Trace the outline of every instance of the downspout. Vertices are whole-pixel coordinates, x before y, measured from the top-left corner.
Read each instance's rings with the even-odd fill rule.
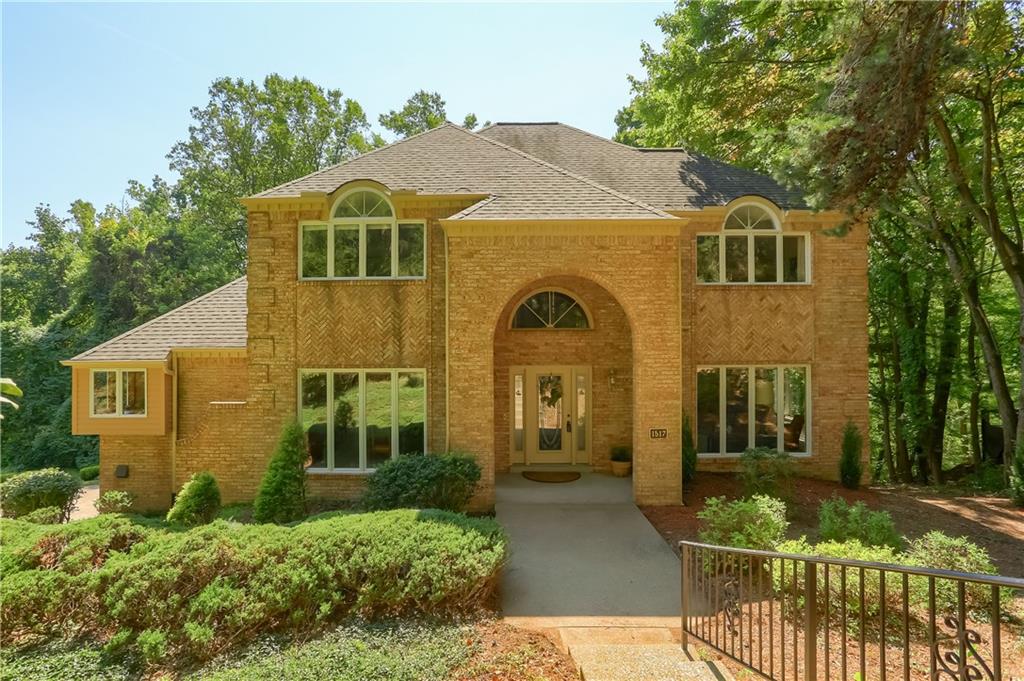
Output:
[[[176,486],[176,453],[178,434],[178,372],[179,366],[177,353],[173,353],[172,395],[172,431],[171,454],[170,466],[172,491],[172,499]]]
[[[450,451],[450,386],[449,382],[450,376],[449,340],[449,239],[446,228],[443,228],[444,236],[445,290],[445,312],[444,316],[445,332],[445,343],[444,347],[445,353],[445,452]]]
[[[684,309],[683,298],[683,238],[681,226],[679,236],[677,236],[677,288],[678,308],[680,379],[677,385],[682,386],[684,382],[685,362],[684,363],[683,320]],[[682,430],[683,420],[683,414],[686,404],[685,392],[681,391],[680,400],[680,411],[677,416],[680,436],[680,447],[679,451],[680,461],[680,503],[685,506],[684,495],[684,489],[685,477],[683,473],[684,462],[683,457],[683,434]]]

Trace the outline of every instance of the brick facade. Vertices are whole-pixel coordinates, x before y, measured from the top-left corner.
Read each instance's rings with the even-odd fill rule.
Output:
[[[177,365],[177,436],[101,436],[101,487],[133,491],[143,507],[167,507],[172,494],[195,470],[210,470],[218,478],[225,503],[253,498],[283,424],[297,415],[297,370],[305,368],[421,368],[427,370],[428,444],[431,450],[453,449],[475,453],[483,469],[482,485],[472,505],[478,510],[493,507],[495,472],[509,468],[508,366],[532,364],[587,365],[593,369],[593,464],[602,469],[612,444],[632,444],[634,451],[634,496],[639,504],[675,504],[680,500],[680,432],[682,412],[694,413],[696,366],[735,363],[808,363],[812,374],[812,456],[799,462],[801,473],[836,478],[841,431],[848,418],[867,432],[867,229],[857,225],[845,238],[823,234],[837,218],[793,211],[782,228],[812,233],[812,283],[807,285],[700,286],[695,284],[695,234],[719,229],[724,212],[716,209],[680,214],[688,220],[652,222],[444,223],[444,219],[472,204],[473,200],[396,195],[393,202],[400,218],[428,220],[428,272],[425,281],[299,281],[297,274],[298,221],[324,218],[332,202],[330,195],[249,204],[248,341],[243,358],[179,357]],[[507,322],[515,304],[532,290],[549,286],[573,292],[594,316],[594,329],[587,331],[511,331]],[[310,496],[353,497],[366,482],[363,475],[311,474]],[[729,469],[736,460],[702,460],[700,469]],[[130,478],[113,478],[113,464],[132,464]],[[666,439],[650,439],[652,428],[667,429]]]

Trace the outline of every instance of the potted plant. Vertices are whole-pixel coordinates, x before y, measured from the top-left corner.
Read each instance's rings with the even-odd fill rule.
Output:
[[[622,445],[612,447],[610,461],[613,475],[620,477],[627,477],[631,474],[632,462],[632,456],[631,447]]]

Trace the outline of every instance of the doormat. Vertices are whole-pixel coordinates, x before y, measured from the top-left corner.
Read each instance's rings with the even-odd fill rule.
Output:
[[[526,471],[522,473],[523,477],[534,482],[551,483],[562,483],[575,481],[581,477],[580,472],[565,471],[561,472],[557,471]]]

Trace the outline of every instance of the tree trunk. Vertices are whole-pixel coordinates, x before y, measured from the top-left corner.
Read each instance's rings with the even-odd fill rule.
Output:
[[[945,288],[943,296],[943,306],[944,316],[934,379],[934,388],[930,419],[923,436],[924,457],[927,462],[928,471],[932,482],[937,485],[942,483],[942,470],[945,428],[955,362],[959,349],[960,313],[960,293],[951,282]]]
[[[971,387],[969,417],[971,455],[976,471],[982,462],[980,417],[980,399],[981,383],[978,377],[977,368],[976,333],[973,317],[969,323],[967,350],[968,369],[971,380]]]

